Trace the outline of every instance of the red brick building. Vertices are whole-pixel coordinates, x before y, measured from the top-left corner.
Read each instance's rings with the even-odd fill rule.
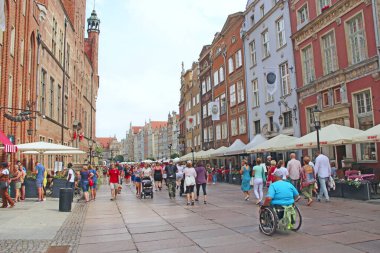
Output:
[[[300,111],[301,133],[304,135],[314,130],[312,123],[312,110],[316,105],[321,111],[321,127],[334,123],[357,128],[365,130],[380,123],[380,105],[379,54],[375,30],[377,25],[374,19],[372,1],[342,0],[292,0],[290,5],[292,36],[294,43],[294,53],[295,59]],[[380,145],[372,143],[365,144],[337,146],[337,159],[355,160],[359,165],[374,168],[379,167],[379,153]],[[335,158],[334,148],[324,148],[324,152],[328,154],[331,160]]]

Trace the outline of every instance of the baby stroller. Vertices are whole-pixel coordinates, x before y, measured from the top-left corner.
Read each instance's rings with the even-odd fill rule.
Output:
[[[141,198],[145,198],[144,199],[148,196],[150,196],[153,200],[153,185],[152,181],[150,177],[144,177],[141,182],[142,186],[141,194]]]

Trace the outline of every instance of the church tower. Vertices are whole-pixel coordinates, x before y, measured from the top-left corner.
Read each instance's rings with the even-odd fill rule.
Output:
[[[93,10],[90,17],[87,19],[88,27],[87,26],[88,37],[86,43],[87,48],[86,52],[91,60],[93,68],[94,73],[94,77],[98,78],[98,50],[99,42],[100,24],[100,20],[97,16],[97,14],[95,10]]]

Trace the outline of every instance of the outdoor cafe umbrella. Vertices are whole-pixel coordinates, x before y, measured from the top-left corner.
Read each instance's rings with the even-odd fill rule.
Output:
[[[211,153],[215,151],[215,149],[210,149],[206,151],[199,156],[202,160],[207,160],[210,156]]]
[[[194,160],[203,160],[203,157],[202,156],[207,152],[203,150],[200,151],[194,154]]]
[[[255,135],[253,139],[245,146],[245,152],[248,153],[248,150],[252,149],[256,146],[268,140],[260,134],[256,134],[258,135]]]
[[[353,143],[373,142],[380,142],[380,124],[377,125],[359,134],[353,136],[352,139]]]
[[[35,151],[41,154],[47,151],[61,151],[74,150],[78,150],[77,148],[63,145],[45,142],[34,142],[30,143],[20,144],[16,145],[18,150],[21,151]]]
[[[227,147],[223,146],[219,148],[209,154],[209,158],[215,158],[221,156],[223,156],[225,151],[227,150]]]
[[[247,150],[247,153],[258,153],[265,152],[278,151],[283,150],[282,147],[286,147],[287,144],[297,139],[297,137],[296,137],[280,134],[275,137],[264,142],[254,147]]]
[[[246,144],[243,143],[240,139],[236,139],[232,145],[226,149],[224,155],[226,156],[230,156],[237,155],[245,153],[245,148]]]
[[[42,153],[35,151],[27,151],[21,153],[23,154],[36,155],[40,154],[45,155],[78,155],[85,154],[87,153],[81,150],[76,150],[72,149],[74,150],[70,150],[54,151],[46,151]]]
[[[321,146],[332,146],[343,145],[352,143],[352,137],[357,135],[363,133],[363,131],[358,129],[340,125],[332,124],[324,127],[319,130],[319,140]],[[294,142],[286,143],[278,148],[282,150],[303,149],[314,148],[318,146],[317,139],[317,135],[316,131],[314,131],[293,141]]]

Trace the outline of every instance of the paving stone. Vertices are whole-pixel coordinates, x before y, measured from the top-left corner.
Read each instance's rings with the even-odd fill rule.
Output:
[[[195,245],[192,241],[186,238],[181,238],[183,239],[175,239],[177,240],[169,239],[156,241],[144,242],[136,243],[138,250],[142,252],[152,251],[156,250],[160,250],[178,248]]]
[[[136,249],[135,245],[132,240],[119,240],[121,241],[104,242],[100,243],[96,243],[82,244],[78,246],[77,253],[81,253],[96,252],[98,253],[113,252],[123,251],[134,250]]]
[[[331,234],[322,236],[320,237],[325,238],[331,241],[332,241],[343,244],[351,244],[368,241],[376,240],[380,240],[380,235],[376,234],[373,234],[362,231],[350,230],[351,231],[340,232],[342,233]]]
[[[350,246],[356,249],[369,253],[378,253],[380,250],[380,240],[376,240],[372,241],[369,241],[360,243],[352,244]]]
[[[128,233],[127,229],[124,227],[125,228],[109,229],[104,229],[94,230],[82,231],[81,236],[84,237],[92,236],[103,235],[110,235],[110,234],[114,235]]]
[[[156,241],[166,239],[172,239],[185,238],[185,236],[179,232],[175,230],[171,231],[165,231],[149,233],[139,234],[133,234],[133,239],[137,244],[137,242]]]

